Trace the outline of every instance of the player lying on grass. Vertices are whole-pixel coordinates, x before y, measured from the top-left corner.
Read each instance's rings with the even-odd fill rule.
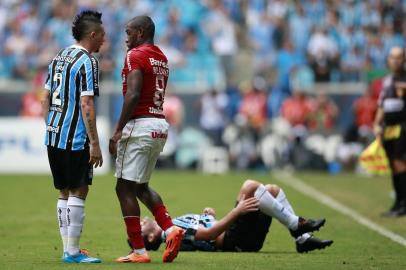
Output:
[[[290,232],[296,243],[296,249],[299,253],[311,251],[317,249],[322,249],[332,244],[333,240],[322,240],[315,237],[309,233],[317,230],[324,225],[325,219],[312,220],[300,217],[295,214],[283,190],[278,186],[269,184],[265,185],[253,180],[246,180],[242,186],[238,195],[236,207],[220,220],[215,220],[215,211],[211,208],[205,208],[203,214],[191,214],[178,217],[173,219],[173,223],[181,228],[185,229],[185,236],[182,243],[181,250],[190,250],[212,251],[216,250],[229,251],[259,251],[262,247],[273,218],[279,220]],[[152,250],[157,250],[162,242],[165,240],[165,234],[153,219],[144,218],[142,222],[142,232],[146,248]]]

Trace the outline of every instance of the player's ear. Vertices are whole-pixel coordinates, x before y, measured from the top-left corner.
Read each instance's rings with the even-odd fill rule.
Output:
[[[96,33],[97,32],[93,31],[92,32],[91,31],[89,35],[91,39],[94,39],[96,37]]]
[[[152,242],[156,239],[154,239],[155,237],[153,233],[149,233],[147,238],[148,240],[148,242]]]

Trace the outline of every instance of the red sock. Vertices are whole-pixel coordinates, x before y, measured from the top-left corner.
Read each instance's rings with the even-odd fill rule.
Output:
[[[140,249],[144,248],[144,243],[143,238],[141,234],[141,231],[140,218],[136,216],[132,216],[130,217],[124,217],[124,219],[126,226],[128,237],[132,245],[133,249]]]
[[[155,207],[152,212],[154,216],[156,221],[161,228],[165,231],[171,227],[173,226],[172,220],[168,212],[167,211],[165,206],[161,204]]]

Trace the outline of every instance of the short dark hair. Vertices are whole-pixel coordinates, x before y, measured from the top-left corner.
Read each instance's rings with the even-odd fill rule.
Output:
[[[75,17],[72,24],[72,34],[75,40],[78,41],[82,40],[85,35],[95,29],[95,25],[96,26],[103,24],[101,19],[102,15],[103,14],[96,11],[90,10],[84,10],[75,16]]]
[[[143,239],[144,241],[144,245],[146,249],[147,250],[151,250],[155,251],[158,250],[162,242],[162,241],[161,237],[157,237],[154,241],[150,242],[147,235],[144,235]]]
[[[142,16],[137,16],[130,20],[130,22],[129,22],[131,27],[138,27],[143,29],[144,33],[147,38],[153,39],[155,34],[155,25],[153,21],[149,16],[144,15]]]

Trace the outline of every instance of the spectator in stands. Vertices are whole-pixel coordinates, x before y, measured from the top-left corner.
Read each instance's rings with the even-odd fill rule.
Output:
[[[164,114],[166,119],[170,125],[172,127],[173,127],[178,130],[180,129],[183,123],[184,113],[184,105],[181,99],[177,96],[169,91],[170,92],[166,93],[164,107]]]
[[[281,115],[285,120],[289,122],[292,127],[299,126],[309,127],[311,121],[313,116],[313,104],[312,100],[305,95],[305,93],[299,90],[294,90],[292,96],[288,98],[283,102],[281,110]]]
[[[291,16],[289,23],[289,31],[290,39],[294,46],[295,51],[299,53],[304,57],[306,54],[306,49],[310,36],[311,29],[312,27],[311,20],[305,12],[303,5],[300,1],[297,1],[295,5],[295,12]]]
[[[354,102],[353,108],[355,120],[355,124],[358,129],[367,129],[372,133],[375,116],[377,108],[377,100],[374,98],[370,89],[365,91],[364,95],[356,99]]]
[[[368,41],[366,49],[366,62],[367,62],[366,66],[372,69],[372,68],[376,68],[381,69],[386,67],[386,55],[384,52],[384,48],[383,43],[378,34],[371,34],[368,39]]]
[[[305,64],[306,61],[302,54],[297,51],[295,51],[292,43],[287,37],[284,42],[283,47],[278,54],[276,61],[276,66],[278,73],[278,77],[277,82],[279,87],[281,87],[284,91],[289,92],[290,90],[289,78],[291,73],[293,69],[301,65]]]
[[[183,46],[185,35],[186,29],[180,24],[179,19],[179,13],[177,9],[176,8],[172,8],[169,12],[168,19],[168,23],[163,32],[164,37],[168,42],[170,46],[180,50],[182,50],[184,45]]]
[[[360,79],[360,74],[364,66],[364,57],[361,53],[361,49],[355,46],[352,46],[349,52],[346,52],[342,57],[340,65],[341,73],[341,78],[345,81],[356,81]]]
[[[339,112],[338,108],[332,99],[330,99],[325,93],[321,93],[317,95],[317,96],[314,102],[312,110],[313,110],[313,119],[310,126],[311,129],[315,129],[322,133],[329,131],[334,128],[335,120]]]
[[[257,77],[253,80],[252,85],[243,85],[241,88],[242,98],[239,111],[239,115],[245,119],[246,119],[248,127],[251,129],[254,136],[256,142],[258,140],[267,122],[267,88],[266,81],[261,77]]]
[[[20,78],[27,78],[28,73],[29,69],[26,61],[26,57],[31,53],[34,48],[34,44],[30,41],[28,37],[23,34],[20,23],[19,24],[17,20],[10,25],[10,34],[5,41],[4,48],[4,54],[9,57],[10,57],[11,67],[14,76]]]
[[[248,25],[248,37],[249,43],[254,52],[253,60],[254,74],[262,74],[268,70],[272,66],[274,55],[274,47],[272,42],[271,42],[275,27],[271,20],[264,11],[258,15],[258,19],[252,20],[253,22]]]
[[[226,123],[225,110],[227,106],[228,101],[227,96],[223,93],[219,93],[216,89],[212,89],[204,94],[199,101],[200,117],[200,126],[211,139],[214,145],[223,145],[222,136]]]
[[[233,73],[234,65],[234,56],[237,52],[238,46],[236,38],[236,27],[231,18],[228,12],[225,7],[221,1],[209,1],[209,12],[205,20],[204,28],[208,36],[210,37],[213,50],[216,55],[220,57],[220,60],[227,80],[230,80]]]
[[[333,67],[337,65],[338,57],[338,47],[334,39],[327,35],[326,29],[322,27],[317,27],[311,36],[309,42],[307,49],[308,53],[309,62],[313,69],[315,74],[316,81],[329,81],[330,77],[330,73]]]

